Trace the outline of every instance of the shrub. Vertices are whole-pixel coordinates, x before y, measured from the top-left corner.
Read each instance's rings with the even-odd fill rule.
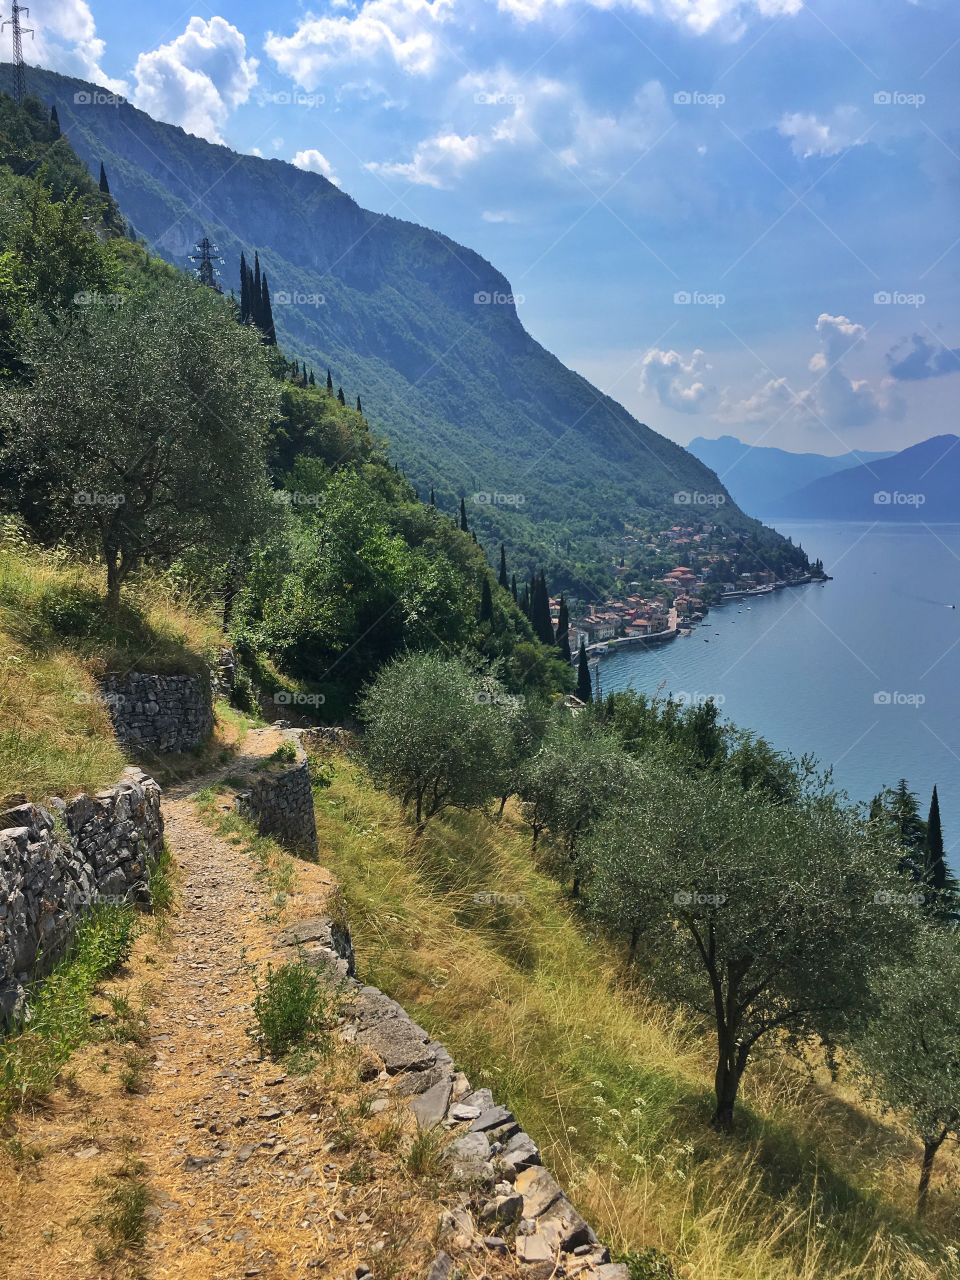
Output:
[[[328,1026],[332,1010],[330,993],[320,974],[306,963],[299,961],[275,968],[269,964],[262,984],[257,983],[253,1009],[256,1025],[250,1032],[261,1052],[277,1058],[319,1036]]]

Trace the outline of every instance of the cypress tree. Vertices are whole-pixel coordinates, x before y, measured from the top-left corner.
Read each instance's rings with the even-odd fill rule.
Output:
[[[572,656],[569,641],[569,625],[568,608],[564,597],[561,593],[559,606],[558,625],[557,629],[556,642],[560,649],[561,656],[569,662]]]
[[[505,546],[502,542],[500,550],[500,564],[498,580],[498,584],[501,588],[508,589],[509,585],[507,570],[505,550]]]
[[[593,689],[587,654],[584,641],[581,636],[579,652],[576,695],[579,700],[584,703],[592,702],[593,696]]]
[[[58,138],[61,136],[62,132],[55,103],[51,108],[50,123],[54,132],[54,136]]]
[[[329,394],[333,395],[333,381],[329,367],[327,371],[326,385],[326,389]]]
[[[311,387],[315,385],[315,379],[313,371],[312,372],[312,368],[309,374],[308,382]]]
[[[514,573],[511,577],[511,581],[510,588],[513,599],[515,603],[518,601],[518,593],[516,576]]]
[[[338,388],[337,397],[340,404],[345,406],[345,397],[342,386]]]
[[[262,320],[262,330],[265,342],[269,345],[276,345],[276,335],[272,313],[272,309],[266,272],[262,276],[261,310]]]
[[[101,193],[110,196],[110,190],[104,165],[102,161],[101,162],[99,180],[99,189]]]
[[[241,250],[240,263],[241,296],[240,305],[240,322],[246,324],[250,319],[250,285],[249,274],[244,252]]]
[[[431,487],[430,492],[430,499],[429,499],[431,507],[436,507],[435,493],[433,487]]]
[[[358,414],[362,414],[362,410],[361,399],[358,394],[356,401],[356,410]]]
[[[519,601],[520,608],[525,615],[529,618],[530,612],[530,604],[529,587],[525,585]]]
[[[482,585],[481,598],[479,617],[480,624],[489,623],[492,627],[494,618],[492,595],[490,585],[489,578],[485,573]]]
[[[263,329],[262,316],[262,297],[261,274],[258,251],[255,251],[255,263],[251,293],[251,317],[254,323],[258,328]]]
[[[924,881],[929,887],[937,892],[944,892],[948,887],[950,878],[946,865],[937,787],[934,786],[931,801],[924,845]]]
[[[541,642],[547,645],[554,645],[555,639],[550,612],[549,600],[544,571],[542,570],[536,579],[532,596],[531,620],[533,624],[534,630]]]
[[[461,497],[460,504],[460,529],[465,532],[469,530],[464,497]]]

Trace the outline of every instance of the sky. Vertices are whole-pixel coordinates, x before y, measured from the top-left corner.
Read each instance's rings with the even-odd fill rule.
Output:
[[[215,142],[319,171],[368,208],[435,228],[481,253],[509,277],[521,318],[533,336],[656,429],[678,441],[732,433],[752,443],[835,455],[857,449],[893,449],[956,430],[960,371],[960,9],[955,0],[507,0],[274,0],[274,4],[104,0],[34,0],[26,60],[102,83],[152,115]]]

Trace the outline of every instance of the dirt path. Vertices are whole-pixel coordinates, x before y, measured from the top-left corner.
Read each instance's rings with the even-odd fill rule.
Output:
[[[125,973],[104,991],[146,1004],[147,1027],[138,1047],[142,1076],[132,1088],[123,1073],[130,1049],[105,1038],[75,1053],[62,1083],[40,1111],[21,1114],[10,1142],[12,1168],[0,1180],[0,1243],[10,1277],[140,1277],[147,1280],[238,1280],[242,1277],[355,1279],[369,1265],[377,1280],[410,1280],[425,1273],[443,1196],[434,1180],[411,1178],[408,1168],[411,1118],[355,1048],[334,1035],[302,1075],[261,1059],[251,1038],[253,978],[275,954],[282,923],[320,913],[333,881],[318,864],[293,858],[285,905],[278,914],[274,888],[241,836],[220,835],[199,815],[194,794],[271,752],[282,740],[273,729],[249,733],[241,755],[212,774],[167,789],[163,801],[166,837],[178,868],[177,903],[162,942],[146,930]],[[142,1187],[145,1240],[125,1243],[104,1221]]]

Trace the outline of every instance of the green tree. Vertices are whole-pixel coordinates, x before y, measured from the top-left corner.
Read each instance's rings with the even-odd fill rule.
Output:
[[[946,864],[937,787],[934,785],[926,828],[924,847],[924,882],[938,893],[946,892],[950,883],[950,877]]]
[[[105,168],[103,163],[101,160],[99,179],[99,189],[102,194],[109,196],[110,194],[110,190]]]
[[[345,397],[344,392],[342,386],[338,388],[337,395],[337,399],[340,404],[345,406]]]
[[[474,808],[484,806],[496,793],[506,725],[501,699],[507,696],[502,688],[491,689],[490,679],[478,680],[462,661],[431,652],[400,657],[382,669],[363,697],[358,714],[366,729],[363,744],[364,754],[375,782],[399,797],[404,805],[412,805],[418,826],[447,807]]]
[[[261,328],[264,340],[269,345],[276,345],[276,335],[272,311],[272,306],[266,272],[262,274],[260,307],[261,321]]]
[[[466,532],[469,530],[465,504],[465,500],[462,496],[460,501],[459,524],[461,531]]]
[[[582,635],[580,639],[576,688],[576,696],[582,703],[590,703],[593,699],[593,687],[588,658],[584,640]]]
[[[500,551],[500,562],[498,580],[498,585],[505,590],[509,590],[509,580],[507,572],[507,567],[505,545],[501,542]]]
[[[885,1105],[905,1115],[923,1145],[916,1209],[921,1217],[926,1209],[935,1156],[948,1136],[960,1137],[960,950],[955,932],[930,924],[922,930],[914,955],[909,961],[883,968],[875,979],[875,991],[879,1005],[878,1015],[872,1019],[854,1044],[864,1071],[877,1096]]]
[[[712,1125],[724,1133],[732,1128],[740,1083],[753,1051],[765,1039],[783,1033],[797,1043],[817,1037],[832,1039],[861,1028],[876,1009],[869,980],[879,967],[908,947],[918,915],[896,871],[896,850],[886,835],[828,793],[810,793],[797,805],[777,804],[722,775],[702,774],[694,780],[651,755],[642,761],[642,780],[632,788],[631,801],[593,832],[585,855],[592,867],[591,908],[607,927],[641,945],[651,976],[665,994],[688,1004],[713,1022],[717,1048]]]
[[[80,319],[56,332],[49,323],[36,325],[26,351],[32,367],[30,384],[5,394],[0,401],[7,441],[5,461],[18,467],[34,503],[30,514],[45,535],[103,555],[110,604],[116,606],[123,582],[143,563],[164,564],[200,546],[212,557],[234,545],[255,525],[266,495],[264,449],[268,424],[277,407],[277,392],[253,335],[234,323],[229,310],[216,295],[187,281],[167,279],[149,295],[130,297],[121,305],[90,305]]]
[[[494,622],[493,602],[489,579],[486,573],[483,578],[481,593],[481,599],[479,613],[479,621],[481,625],[485,624],[492,627]]]

